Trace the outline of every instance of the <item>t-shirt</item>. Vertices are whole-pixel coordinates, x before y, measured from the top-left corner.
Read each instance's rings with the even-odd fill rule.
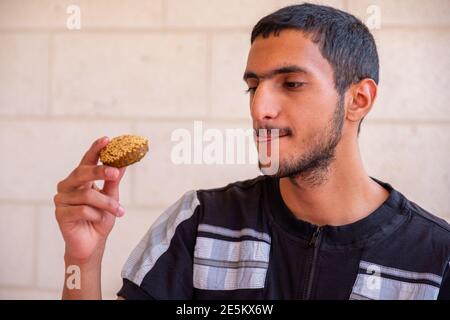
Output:
[[[450,225],[443,220],[429,213],[407,198],[388,184],[371,178],[389,191],[389,197],[380,207],[366,217],[356,222],[341,226],[317,226],[296,218],[285,204],[281,196],[278,177],[260,176],[254,179],[232,183],[222,188],[191,191],[187,192],[158,218],[131,254],[122,269],[123,286],[117,294],[127,299],[373,299],[450,299]]]

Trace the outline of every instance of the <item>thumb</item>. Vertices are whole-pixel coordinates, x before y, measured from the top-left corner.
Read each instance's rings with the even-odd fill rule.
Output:
[[[103,187],[102,192],[107,195],[114,198],[115,200],[119,200],[119,187],[121,180],[123,177],[125,173],[126,169],[126,167],[124,167],[119,169],[119,175],[117,179],[113,181],[109,180],[105,181]]]

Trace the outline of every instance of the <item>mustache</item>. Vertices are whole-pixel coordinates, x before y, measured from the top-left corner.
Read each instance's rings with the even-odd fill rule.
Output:
[[[293,130],[287,127],[282,128],[269,126],[262,126],[264,127],[260,127],[254,128],[254,133],[256,137],[264,136],[262,137],[268,136],[272,134],[277,135],[280,137],[282,136],[291,135]],[[278,130],[278,135],[277,133]]]

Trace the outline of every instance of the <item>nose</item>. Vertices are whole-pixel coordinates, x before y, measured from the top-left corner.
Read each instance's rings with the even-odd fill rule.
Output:
[[[279,102],[277,100],[275,92],[267,85],[260,83],[256,89],[250,101],[250,107],[251,115],[253,120],[260,123],[277,118],[280,112]]]

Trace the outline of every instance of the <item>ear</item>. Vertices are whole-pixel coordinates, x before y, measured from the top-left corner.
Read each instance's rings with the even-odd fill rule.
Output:
[[[357,123],[368,114],[372,107],[376,98],[377,94],[377,85],[374,80],[367,78],[355,84],[351,85],[347,92],[348,104],[347,103],[346,117],[349,121]]]

